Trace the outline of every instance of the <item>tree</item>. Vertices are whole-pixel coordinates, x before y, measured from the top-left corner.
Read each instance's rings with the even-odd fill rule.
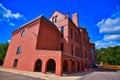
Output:
[[[4,60],[8,47],[9,44],[7,43],[1,43],[0,46],[0,64],[2,64]]]
[[[115,65],[120,65],[120,46],[115,46],[115,47],[101,48],[100,50],[96,49],[97,54],[98,62],[101,62]]]

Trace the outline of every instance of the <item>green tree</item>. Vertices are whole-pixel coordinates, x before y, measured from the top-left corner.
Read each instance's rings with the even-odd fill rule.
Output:
[[[117,65],[115,64],[120,65],[120,46],[115,46],[115,47],[101,48],[100,50],[96,49],[98,61],[99,62],[107,63]]]
[[[8,48],[8,46],[10,44],[6,43],[1,43],[0,46],[0,61],[3,62]]]

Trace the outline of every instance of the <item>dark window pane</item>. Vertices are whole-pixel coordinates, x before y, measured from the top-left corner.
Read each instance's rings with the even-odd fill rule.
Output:
[[[18,59],[15,59],[14,62],[13,67],[17,67]]]
[[[64,27],[61,27],[61,37],[63,37],[64,33]]]
[[[18,55],[21,51],[21,47],[20,45],[17,49],[17,53]]]
[[[57,22],[58,16],[55,16],[55,24]]]
[[[54,24],[54,17],[52,17],[52,21]]]
[[[22,36],[24,36],[25,32],[25,30],[22,30],[21,35]]]

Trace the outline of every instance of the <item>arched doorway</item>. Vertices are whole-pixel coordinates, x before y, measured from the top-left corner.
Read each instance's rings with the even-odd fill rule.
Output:
[[[75,62],[73,60],[71,66],[72,64],[72,72],[75,72]]]
[[[42,62],[39,58],[35,63],[35,67],[34,71],[39,72],[41,72],[42,66]]]
[[[56,65],[55,61],[53,59],[49,59],[47,62],[47,68],[46,72],[50,72],[55,73]]]
[[[64,60],[63,65],[63,73],[67,73],[68,71],[68,65],[67,60]]]
[[[80,64],[81,63],[77,62],[77,71],[80,71]]]

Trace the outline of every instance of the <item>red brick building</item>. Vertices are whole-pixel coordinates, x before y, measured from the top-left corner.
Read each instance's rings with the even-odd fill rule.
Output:
[[[56,74],[57,75],[61,75],[64,73],[71,73],[75,72],[84,71],[87,69],[92,68],[93,64],[94,61],[94,65],[96,61],[95,44],[90,42],[86,28],[83,28],[78,25],[78,14],[76,13],[72,15],[72,20],[70,19],[68,14],[66,15],[63,14],[57,11],[55,11],[52,16],[48,19],[43,16],[41,16],[33,20],[16,30],[12,33],[12,37],[9,46],[4,62],[3,66],[7,68],[12,68],[21,70],[34,71],[38,71],[43,73],[52,72]]]

